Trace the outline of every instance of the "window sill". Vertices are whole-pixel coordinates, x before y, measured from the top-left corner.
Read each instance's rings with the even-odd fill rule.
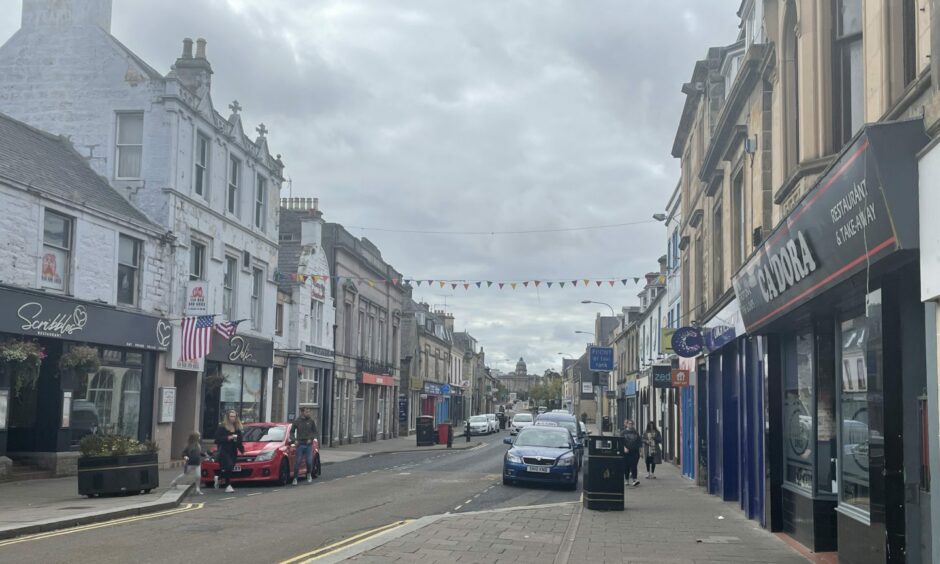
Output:
[[[810,490],[798,486],[791,483],[785,482],[780,486],[784,489],[810,499],[819,500],[836,500],[836,494],[824,494],[814,493]]]
[[[840,502],[835,509],[836,512],[861,523],[867,526],[871,525],[870,513],[866,512],[863,510],[847,504]]]

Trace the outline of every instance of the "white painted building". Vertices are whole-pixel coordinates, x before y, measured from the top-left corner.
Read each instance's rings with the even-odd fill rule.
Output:
[[[237,409],[245,419],[264,419],[270,411],[271,391],[270,371],[277,287],[273,277],[277,261],[277,211],[283,164],[269,154],[263,124],[254,140],[244,134],[239,104],[231,104],[228,119],[216,111],[211,94],[211,70],[204,40],[184,42],[183,53],[165,76],[143,61],[110,34],[111,0],[23,0],[22,26],[0,49],[0,111],[53,133],[67,135],[93,168],[157,223],[172,232],[176,239],[175,260],[169,267],[170,316],[177,320],[183,315],[189,281],[204,281],[208,313],[218,314],[217,320],[246,319],[238,329],[243,338],[232,343],[215,338],[213,355],[204,363],[180,365],[176,350],[167,355],[167,368],[158,374],[158,385],[177,388],[176,424],[159,425],[154,438],[161,444],[161,461],[182,450],[186,435],[196,428],[211,435],[224,409]],[[196,376],[203,368],[210,375],[204,379]],[[253,354],[238,354],[248,348]]]

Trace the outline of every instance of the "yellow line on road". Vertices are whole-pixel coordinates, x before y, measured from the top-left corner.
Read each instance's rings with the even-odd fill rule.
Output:
[[[337,542],[283,561],[279,564],[294,564],[313,561],[329,555],[349,547],[359,544],[379,535],[405,525],[412,520],[402,520],[360,533]]]
[[[62,530],[23,536],[8,540],[0,541],[0,548],[16,544],[40,540],[102,528],[162,517],[193,511],[203,508],[204,503],[189,503],[174,509],[119,519],[98,523],[74,527]]]

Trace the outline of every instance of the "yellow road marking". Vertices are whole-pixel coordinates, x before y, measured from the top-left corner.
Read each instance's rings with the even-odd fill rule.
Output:
[[[412,521],[410,520],[402,520],[360,533],[334,543],[283,561],[279,564],[294,564],[302,562],[309,562],[329,555],[349,547],[362,543],[371,538],[402,526]]]
[[[196,510],[203,508],[204,503],[189,503],[174,509],[119,519],[98,523],[74,527],[62,530],[23,536],[3,541],[0,541],[0,548],[21,543],[34,541],[92,530],[150,519],[178,514]]]

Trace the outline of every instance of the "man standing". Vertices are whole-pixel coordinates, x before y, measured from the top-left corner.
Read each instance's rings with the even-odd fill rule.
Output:
[[[623,454],[625,463],[624,478],[626,483],[631,483],[635,488],[640,483],[637,478],[637,470],[640,453],[642,446],[642,439],[640,435],[636,430],[633,420],[626,420],[621,435],[624,453]]]
[[[308,407],[301,408],[301,416],[294,420],[291,427],[290,434],[290,438],[292,442],[296,443],[296,452],[293,485],[297,486],[299,474],[302,459],[306,463],[307,481],[308,483],[312,482],[313,458],[313,442],[317,437],[318,433],[316,424],[311,415],[311,411]]]

